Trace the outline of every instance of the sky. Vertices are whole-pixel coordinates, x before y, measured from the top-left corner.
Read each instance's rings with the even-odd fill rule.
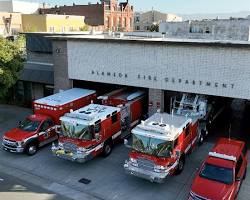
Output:
[[[250,0],[129,0],[130,4],[135,6],[135,11],[147,11],[152,9],[152,7],[157,10],[164,12],[180,14],[213,13],[224,13],[233,12],[246,11],[250,11]],[[29,0],[32,1],[44,2],[56,5],[62,5],[64,4],[69,5],[73,3],[80,4],[86,4],[89,2],[95,3],[99,0]],[[127,1],[125,0],[119,0],[122,1]]]

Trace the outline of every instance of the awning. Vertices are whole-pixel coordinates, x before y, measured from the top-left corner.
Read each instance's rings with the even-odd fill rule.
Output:
[[[44,64],[32,63],[25,63],[24,68],[21,73],[20,78],[19,80],[45,84],[54,85],[54,72],[51,66],[50,67],[46,66],[45,68]]]

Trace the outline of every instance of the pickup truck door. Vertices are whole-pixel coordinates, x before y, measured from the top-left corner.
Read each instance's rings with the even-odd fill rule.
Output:
[[[49,119],[48,119],[46,120],[42,123],[42,124],[40,128],[40,130],[38,134],[39,142],[40,143],[39,146],[42,146],[51,142],[57,139],[57,135],[55,131],[55,127],[53,121]]]

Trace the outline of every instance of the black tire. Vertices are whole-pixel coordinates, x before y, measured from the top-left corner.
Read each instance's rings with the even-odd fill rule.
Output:
[[[104,144],[102,154],[103,157],[107,157],[111,154],[113,146],[112,144],[112,140],[107,140]]]
[[[38,150],[38,145],[37,144],[33,142],[34,143],[29,143],[26,147],[26,151],[25,151],[27,155],[32,156],[36,154]]]
[[[247,165],[244,173],[243,180],[245,180],[247,172]]]
[[[205,139],[205,136],[202,130],[198,139],[198,144],[200,147],[203,143]]]
[[[176,169],[176,173],[175,174],[177,175],[181,174],[184,169],[185,163],[185,157],[183,156],[182,155],[179,161]]]

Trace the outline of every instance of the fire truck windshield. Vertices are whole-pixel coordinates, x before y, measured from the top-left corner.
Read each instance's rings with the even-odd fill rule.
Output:
[[[63,136],[76,139],[87,140],[91,140],[93,139],[92,134],[90,130],[90,127],[86,125],[78,124],[74,124],[67,122],[63,122],[62,120],[61,125],[61,127]]]
[[[19,124],[18,128],[24,131],[33,132],[31,131],[36,131],[38,129],[40,122],[41,121],[33,121],[29,119],[25,119],[24,121]]]
[[[167,141],[160,139],[147,137],[135,134],[133,134],[133,142],[132,146],[134,150],[147,154],[159,157],[170,157],[172,152],[173,143],[171,141]]]

